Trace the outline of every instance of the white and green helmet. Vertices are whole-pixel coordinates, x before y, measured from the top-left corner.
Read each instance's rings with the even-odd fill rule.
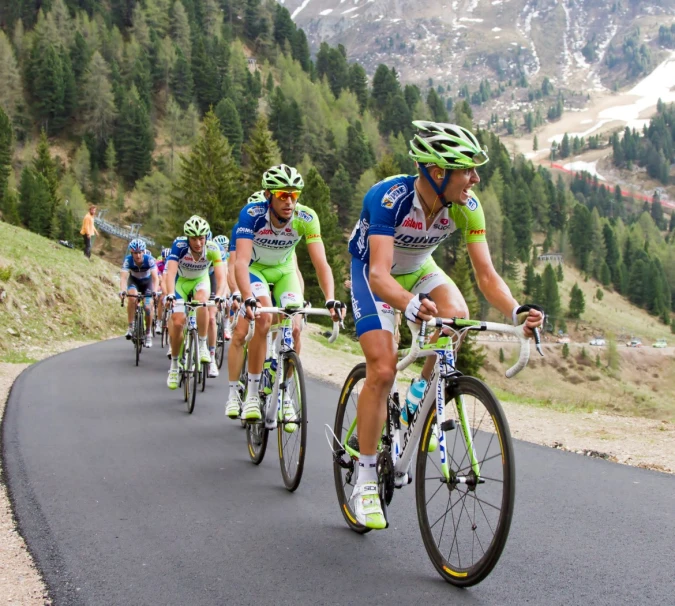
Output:
[[[207,221],[198,215],[194,215],[188,219],[184,225],[184,235],[190,237],[194,237],[207,236],[210,230],[210,227]]]
[[[251,195],[248,199],[247,202],[248,204],[255,203],[263,202],[267,201],[267,199],[265,195],[265,190],[259,190]]]
[[[266,190],[293,190],[300,191],[304,186],[304,182],[301,175],[295,168],[284,164],[281,164],[270,168],[263,174],[262,181],[262,187]]]
[[[487,149],[482,147],[473,133],[458,125],[426,121],[413,121],[412,124],[418,129],[410,143],[409,156],[418,163],[424,165],[432,164],[444,169],[464,169],[478,167],[488,162]]]

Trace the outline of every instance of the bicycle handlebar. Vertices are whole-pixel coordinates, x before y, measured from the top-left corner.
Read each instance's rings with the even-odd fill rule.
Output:
[[[505,376],[510,379],[523,369],[528,363],[530,355],[530,339],[525,334],[525,325],[514,326],[506,324],[491,322],[482,322],[474,327],[468,328],[475,330],[507,333],[517,337],[520,345],[519,358],[515,365],[510,368],[505,372]],[[420,325],[408,322],[413,339],[408,354],[397,363],[397,372],[407,368],[418,356],[423,345],[427,327],[430,323],[434,328],[440,329],[445,325],[453,325],[455,319],[449,318],[435,318],[430,322],[422,322]]]
[[[136,299],[145,298],[151,298],[155,299],[155,293],[152,293],[148,295],[146,294],[133,294],[123,293],[121,297],[121,307],[124,307],[124,299],[127,298],[138,298]]]
[[[272,314],[279,313],[284,314],[288,316],[298,314],[304,315],[331,316],[330,310],[326,309],[309,307],[301,308],[260,307],[256,307],[256,315],[263,313],[268,313]],[[333,329],[331,335],[328,339],[328,343],[333,343],[338,338],[340,327],[344,325],[341,320],[340,322],[333,322]],[[248,342],[254,333],[254,326],[255,322],[251,321],[249,325],[249,331],[247,335],[246,342]]]

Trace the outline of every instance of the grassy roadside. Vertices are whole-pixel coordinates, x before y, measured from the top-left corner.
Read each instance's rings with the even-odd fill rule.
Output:
[[[43,357],[40,353],[45,349],[58,348],[59,342],[100,340],[122,332],[125,325],[124,315],[115,296],[118,290],[117,267],[99,259],[86,260],[81,251],[68,249],[51,240],[5,223],[0,223],[0,241],[4,242],[0,256],[0,361],[14,363],[30,363]]]

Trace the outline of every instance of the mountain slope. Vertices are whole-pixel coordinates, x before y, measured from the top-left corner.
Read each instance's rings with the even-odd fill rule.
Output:
[[[625,36],[640,26],[640,41],[652,45],[652,52],[659,52],[655,43],[659,25],[670,22],[675,14],[675,0],[618,3],[610,0],[285,0],[278,0],[287,8],[298,25],[304,28],[314,48],[322,41],[344,44],[351,58],[363,63],[371,73],[379,63],[395,65],[404,81],[423,81],[430,77],[440,84],[462,85],[497,76],[506,80],[525,74],[529,78],[545,75],[560,86],[581,89],[602,87],[601,78],[609,75],[604,62],[610,43],[620,48]],[[620,64],[613,72],[614,80],[623,73]],[[586,54],[595,61],[590,64],[581,52],[587,45]]]

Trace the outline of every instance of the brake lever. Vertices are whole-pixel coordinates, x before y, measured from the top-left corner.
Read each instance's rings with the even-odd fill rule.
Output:
[[[544,354],[541,345],[541,338],[540,331],[538,327],[537,327],[533,329],[533,331],[534,337],[536,350],[537,350],[540,355],[540,356],[544,357]]]

